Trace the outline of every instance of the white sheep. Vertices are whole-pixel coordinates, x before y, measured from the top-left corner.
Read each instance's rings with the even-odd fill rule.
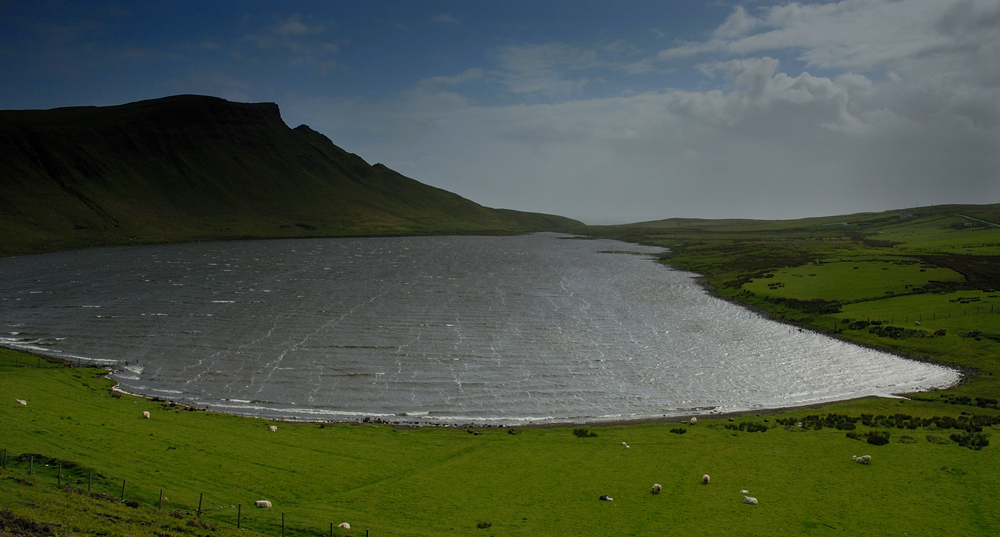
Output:
[[[142,414],[143,418],[148,419],[150,419],[150,412],[148,411],[143,411]]]
[[[613,502],[613,498],[607,495],[601,495],[598,500]]]
[[[744,496],[743,501],[748,504],[752,505],[756,505],[758,504],[758,500],[754,497]]]
[[[662,488],[662,486],[661,485],[657,483],[652,486],[652,492],[653,494],[657,494],[661,492]]]
[[[870,464],[871,460],[871,456],[869,455],[864,455],[858,458],[855,460],[859,463],[864,464]]]
[[[272,506],[271,502],[267,500],[258,500],[255,502],[255,506],[259,508],[271,508]]]
[[[697,418],[693,417],[690,420],[690,425],[694,425],[697,424]]]
[[[275,432],[277,431],[277,427],[275,425],[271,425],[268,427],[270,432]]]
[[[26,400],[19,399],[15,399],[18,404],[26,406],[27,404]]]
[[[744,495],[744,496],[748,494],[748,490],[745,489],[740,491],[740,494]]]
[[[345,529],[350,529],[351,527],[349,523],[345,522],[338,524],[339,529],[340,528]]]
[[[702,484],[708,484],[710,480],[710,476],[707,474],[706,474],[702,476]]]

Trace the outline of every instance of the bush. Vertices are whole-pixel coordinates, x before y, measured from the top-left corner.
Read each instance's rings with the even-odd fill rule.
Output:
[[[986,435],[981,433],[955,433],[950,436],[951,440],[955,441],[961,446],[976,450],[979,450],[989,445],[989,441]]]
[[[890,433],[887,431],[872,431],[868,433],[867,443],[874,445],[884,445],[889,443]]]
[[[684,434],[688,431],[684,428],[673,428],[668,431],[671,433],[680,434]]]
[[[573,430],[573,434],[578,437],[584,438],[587,437],[598,437],[597,433],[591,431],[587,428],[577,428]]]

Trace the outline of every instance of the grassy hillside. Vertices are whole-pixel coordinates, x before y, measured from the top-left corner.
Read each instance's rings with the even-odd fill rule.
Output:
[[[118,106],[71,108],[37,111],[0,111],[0,237],[0,254],[26,253],[100,245],[204,240],[224,238],[418,234],[429,233],[505,233],[573,228],[581,224],[561,217],[490,209],[443,190],[424,185],[379,164],[373,166],[334,145],[329,139],[305,126],[287,128],[274,104],[241,104],[210,97],[179,96]]]

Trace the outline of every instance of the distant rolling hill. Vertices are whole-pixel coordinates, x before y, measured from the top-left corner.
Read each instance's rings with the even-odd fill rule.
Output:
[[[544,230],[570,230],[584,224],[558,216],[486,208],[457,195],[410,179],[380,164],[373,165],[333,144],[328,138],[304,125],[291,129],[282,121],[277,105],[271,103],[243,104],[212,97],[183,95],[110,107],[83,107],[46,110],[0,111],[0,255],[46,251],[93,246],[245,238],[473,233],[513,233]]]

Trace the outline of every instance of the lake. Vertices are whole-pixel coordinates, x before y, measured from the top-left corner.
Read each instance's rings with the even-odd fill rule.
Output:
[[[905,359],[774,322],[705,293],[691,274],[670,269],[652,260],[659,249],[606,240],[582,240],[552,233],[509,237],[430,237],[245,241],[97,249],[0,259],[0,344],[69,359],[109,365],[122,390],[231,413],[301,420],[376,420],[426,424],[508,424],[607,421],[763,409],[924,390],[954,384],[960,376],[951,369]]]

